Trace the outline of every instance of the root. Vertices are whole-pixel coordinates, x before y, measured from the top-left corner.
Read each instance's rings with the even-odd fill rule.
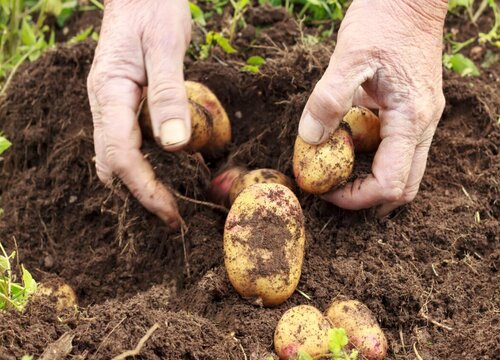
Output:
[[[159,326],[156,322],[146,333],[139,341],[137,345],[134,350],[129,350],[113,358],[112,360],[123,360],[127,358],[127,357],[136,356],[139,354],[146,342],[159,327]]]

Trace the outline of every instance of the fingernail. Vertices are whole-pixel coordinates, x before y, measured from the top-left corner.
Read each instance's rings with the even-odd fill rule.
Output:
[[[188,136],[186,129],[185,123],[183,119],[171,119],[162,123],[160,129],[160,138],[162,146],[171,146],[179,144],[185,142]]]
[[[323,125],[317,120],[308,112],[306,112],[300,122],[298,131],[300,136],[305,142],[309,143],[316,144],[320,142],[323,136],[325,130]]]

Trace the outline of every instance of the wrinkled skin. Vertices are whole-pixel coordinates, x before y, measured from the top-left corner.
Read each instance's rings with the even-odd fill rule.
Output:
[[[427,157],[432,138],[445,105],[442,89],[442,68],[441,64],[443,24],[447,9],[447,0],[425,0],[417,2],[410,0],[354,0],[347,12],[339,31],[337,45],[324,75],[316,85],[305,107],[299,127],[299,134],[304,141],[313,144],[323,143],[337,126],[352,104],[378,109],[381,122],[381,142],[373,162],[371,175],[348,184],[322,197],[327,200],[345,209],[360,209],[377,206],[379,216],[384,216],[394,209],[414,199],[417,193],[425,170]]]
[[[158,181],[151,166],[140,151],[141,134],[136,115],[141,97],[143,87],[147,86],[148,107],[151,114],[154,138],[166,150],[177,150],[189,142],[191,125],[183,73],[183,61],[185,52],[190,41],[191,19],[187,0],[110,0],[106,2],[99,42],[87,83],[89,98],[94,124],[94,135],[97,175],[102,182],[110,184],[114,175],[121,179],[131,192],[147,209],[155,214],[173,229],[178,228],[181,221],[174,198],[162,183]]]

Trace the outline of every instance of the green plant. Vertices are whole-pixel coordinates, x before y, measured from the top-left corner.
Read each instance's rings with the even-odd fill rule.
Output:
[[[16,283],[14,274],[11,267],[11,260],[15,259],[16,252],[14,250],[9,256],[0,242],[0,310],[13,308],[21,313],[24,309],[30,296],[36,292],[37,288],[37,284],[29,272],[25,269],[23,265],[20,265],[21,278],[22,282],[20,283]]]
[[[260,67],[267,62],[266,61],[266,60],[260,56],[252,56],[247,59],[246,64],[247,65],[242,66],[241,70],[250,72],[255,73],[259,73],[260,71]]]
[[[2,154],[12,145],[10,141],[4,136],[2,132],[0,132],[0,155]]]
[[[75,11],[95,9],[96,4],[100,4],[97,0],[93,0],[94,6],[79,6],[77,0],[0,0],[0,83],[1,87],[0,95],[4,94],[19,66],[27,60],[32,61],[37,59],[41,54],[55,45],[55,26],[49,26],[46,22],[48,16],[54,17],[57,26],[62,27]]]
[[[480,76],[479,70],[472,60],[463,55],[459,53],[454,55],[446,54],[443,55],[443,63],[445,67],[454,71],[462,76]]]
[[[33,356],[31,355],[22,355],[24,356],[20,359],[23,360],[33,360]]]
[[[211,31],[206,34],[205,40],[205,44],[201,45],[199,56],[200,59],[205,59],[209,57],[210,52],[214,46],[219,46],[225,52],[229,54],[235,53],[238,51],[234,48],[233,48],[229,40],[221,33]]]
[[[246,10],[250,0],[229,0],[232,6],[234,11],[230,22],[229,29],[229,38],[231,43],[233,41],[236,34],[237,28],[239,23],[242,22],[244,27],[244,22],[243,15]]]
[[[345,329],[341,328],[334,328],[329,330],[328,334],[329,342],[329,352],[326,354],[322,354],[314,357],[310,356],[307,352],[301,351],[298,352],[296,360],[317,360],[321,359],[342,360],[357,360],[358,356],[358,351],[354,349],[355,350],[347,350],[346,346],[348,343],[348,338]]]

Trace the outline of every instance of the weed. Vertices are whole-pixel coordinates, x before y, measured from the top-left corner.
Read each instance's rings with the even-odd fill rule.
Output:
[[[25,269],[23,265],[20,265],[20,268],[22,283],[16,283],[14,274],[11,267],[11,260],[15,259],[16,252],[14,250],[9,256],[0,242],[0,310],[13,308],[19,312],[23,311],[27,303],[30,296],[36,292],[37,288],[37,284],[29,272]]]
[[[259,73],[260,71],[260,67],[267,62],[266,61],[266,60],[260,56],[252,56],[246,60],[246,65],[242,66],[241,70],[250,72],[255,73]]]
[[[333,328],[329,330],[328,337],[329,342],[328,343],[329,353],[317,355],[313,357],[303,350],[298,352],[296,360],[316,360],[320,359],[341,360],[357,360],[358,356],[358,351],[354,349],[355,350],[348,350],[345,348],[348,343],[348,338],[345,329],[341,328]]]

